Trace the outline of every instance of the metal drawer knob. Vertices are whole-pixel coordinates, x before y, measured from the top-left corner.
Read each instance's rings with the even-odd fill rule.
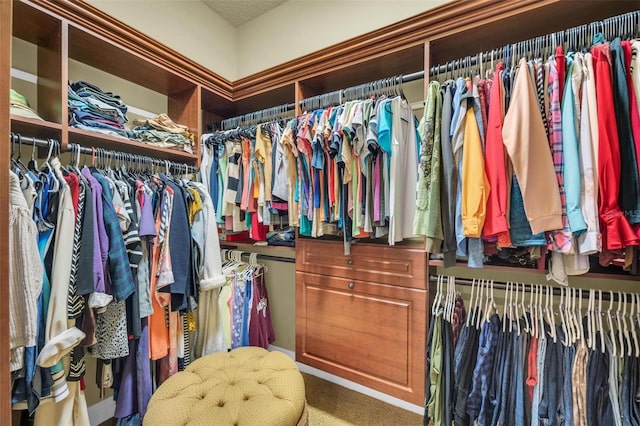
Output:
[[[353,282],[349,282],[348,284],[348,288],[351,289],[355,288],[354,287],[354,283]]]
[[[353,265],[353,259],[349,258],[347,261],[348,266],[349,265]]]

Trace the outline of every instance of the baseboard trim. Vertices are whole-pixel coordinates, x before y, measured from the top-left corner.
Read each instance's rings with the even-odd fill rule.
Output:
[[[88,406],[88,410],[90,425],[98,425],[110,419],[114,418],[115,415],[116,403],[111,396],[107,398],[89,407]]]
[[[413,404],[392,396],[359,384],[335,375],[296,361],[300,371],[323,379],[349,389],[366,395],[382,401],[389,404],[415,413],[420,415],[424,415],[424,407]],[[285,354],[295,361],[295,352],[278,346],[270,345],[269,350],[281,352]]]

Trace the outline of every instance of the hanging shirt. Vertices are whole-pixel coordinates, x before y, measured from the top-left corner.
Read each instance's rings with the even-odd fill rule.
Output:
[[[587,227],[586,231],[578,237],[578,252],[584,255],[596,254],[601,251],[602,247],[601,237],[599,229],[598,206],[598,189],[597,166],[598,142],[596,109],[597,109],[592,57],[589,52],[581,56],[576,56],[576,61],[582,60],[583,65],[582,94],[580,113],[579,150],[582,181],[580,202],[582,207],[583,216]]]
[[[461,175],[462,171],[463,145],[463,118],[466,112],[467,105],[466,96],[473,96],[469,93],[464,79],[460,77],[456,81],[456,86],[453,98],[453,113],[450,131],[452,138],[452,148],[457,171],[457,181],[455,203],[455,228],[456,242],[457,246],[456,251],[456,256],[467,256],[468,252],[467,244],[467,240],[463,232],[462,217],[462,179]]]
[[[104,219],[102,197],[102,187],[98,181],[93,177],[89,169],[85,167],[81,172],[91,185],[93,209],[95,219],[93,222],[94,227],[93,231],[94,239],[94,291],[102,293],[106,292],[105,281],[105,276],[108,257],[108,252],[109,242],[104,225]]]
[[[507,174],[506,154],[502,136],[502,126],[504,118],[502,75],[505,63],[499,62],[494,73],[496,80],[491,88],[490,103],[487,121],[488,125],[486,139],[486,158],[485,169],[490,188],[487,204],[486,216],[483,231],[483,236],[488,237],[509,232],[507,219],[509,186]]]
[[[441,131],[440,127],[442,114],[442,99],[440,89],[440,85],[436,80],[429,83],[428,94],[423,116],[418,129],[420,136],[420,156],[415,219],[414,220],[414,234],[419,235],[424,235],[428,238],[426,248],[428,252],[440,252],[440,247],[444,238],[442,228],[440,198],[441,152]]]
[[[38,233],[35,223],[32,219],[29,209],[20,189],[19,179],[17,175],[10,171],[9,206],[10,211],[9,232],[9,250],[10,256],[9,281],[9,327],[10,371],[16,371],[24,366],[24,347],[35,347],[38,325],[37,316],[38,312],[37,301],[41,293],[43,280],[43,266],[39,256],[37,247]]]
[[[610,44],[610,51],[612,68],[614,104],[620,153],[620,172],[621,176],[620,183],[619,201],[620,207],[631,225],[640,223],[640,193],[638,173],[638,167],[634,139],[631,124],[629,91],[627,85],[627,69],[625,57],[620,37],[616,37]]]
[[[549,247],[552,250],[567,254],[571,253],[573,249],[572,235],[566,214],[566,199],[565,188],[563,178],[564,161],[563,144],[563,133],[569,133],[570,129],[563,132],[562,123],[562,114],[560,100],[560,95],[559,74],[556,68],[554,60],[548,61],[549,77],[550,101],[549,131],[550,143],[556,179],[556,186],[559,190],[562,212],[562,227],[552,231],[550,235],[551,241]]]
[[[566,214],[571,233],[577,237],[587,230],[580,203],[581,193],[581,183],[580,164],[578,146],[578,129],[576,125],[579,111],[575,108],[577,99],[574,92],[581,87],[582,79],[582,63],[571,56],[567,57],[569,67],[567,73],[570,84],[565,85],[564,101],[562,105],[562,147],[565,166],[562,171],[566,197]]]
[[[464,128],[464,135],[462,181],[462,216],[463,232],[466,237],[480,238],[486,214],[486,205],[490,189],[488,180],[485,173],[485,167],[480,134],[474,114],[472,109],[467,109],[466,114]]]
[[[549,149],[543,123],[538,111],[537,103],[526,61],[523,57],[519,64],[513,89],[512,100],[505,116],[503,128],[503,140],[512,163],[522,191],[525,209],[531,228],[534,233],[562,228],[562,206],[556,180],[552,158]]]
[[[453,110],[453,100],[454,82],[448,79],[441,87],[441,92],[443,99],[443,103],[441,125],[441,145],[442,167],[441,196],[441,216],[444,239],[443,240],[442,249],[445,267],[455,266],[456,261],[456,243],[455,220],[456,189],[458,184],[458,173],[453,151],[452,142],[450,134],[451,121]]]
[[[415,213],[416,191],[418,173],[417,140],[414,116],[411,107],[405,98],[397,97],[391,101],[392,117],[392,137],[391,141],[392,153],[390,157],[390,192],[389,203],[390,207],[389,226],[389,245],[394,245],[395,243],[414,236],[413,227]]]
[[[603,249],[610,250],[618,250],[630,245],[638,245],[638,239],[620,208],[618,203],[620,184],[620,147],[614,112],[613,92],[611,70],[611,55],[607,44],[592,46],[591,51],[593,57],[598,111],[598,175],[600,199],[599,207],[600,227],[603,243]]]

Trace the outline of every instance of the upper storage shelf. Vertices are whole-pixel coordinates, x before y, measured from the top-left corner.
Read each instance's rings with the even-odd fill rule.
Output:
[[[51,15],[39,8],[34,7],[23,2],[14,2],[13,9],[13,36],[37,45],[46,44],[52,38],[59,38],[58,34],[60,30],[61,20]]]
[[[16,63],[15,72],[23,78],[13,80],[33,98],[32,107],[45,121],[12,115],[12,130],[32,136],[58,138],[64,149],[70,141],[98,148],[134,153],[193,164],[199,159],[199,135],[201,128],[201,85],[185,73],[179,73],[180,67],[158,54],[152,42],[120,43],[96,29],[97,14],[92,16],[89,5],[73,2],[63,3],[46,0],[16,0],[13,9],[13,23],[14,49],[12,61]],[[68,125],[67,92],[68,81],[84,80],[96,84],[103,90],[121,95],[124,102],[140,115],[151,117],[165,112],[175,123],[186,125],[196,141],[192,154],[176,149],[159,148],[136,141],[73,128]],[[123,91],[91,80],[95,78],[99,80],[122,82]],[[83,14],[89,13],[89,19],[77,21]],[[34,51],[36,56],[35,65],[31,57]],[[70,13],[69,9],[74,9],[76,13]]]
[[[344,64],[337,64],[335,68],[330,71],[301,79],[300,83],[304,97],[312,96],[334,91],[388,77],[424,70],[424,43],[417,43],[404,48],[399,48],[389,53],[377,55],[354,63]]]
[[[74,24],[69,24],[69,58],[73,59],[157,92],[170,96],[174,96],[194,89],[195,83],[169,70],[162,65],[154,63],[149,60],[125,48],[118,46],[98,35],[81,28]]]
[[[504,7],[496,6],[494,13],[473,19],[461,15],[455,22],[445,21],[436,24],[431,28],[434,34],[430,38],[430,65],[436,65],[467,56],[486,51],[513,43],[599,20],[638,9],[639,5],[638,1],[608,1],[588,0],[579,2],[557,1],[528,1],[508,2]],[[522,3],[519,8],[517,3]]]
[[[12,61],[12,67],[15,71],[35,77],[32,88],[16,79],[12,83],[27,98],[33,110],[48,123],[43,123],[43,127],[51,129],[58,127],[57,131],[45,132],[48,137],[60,137],[59,126],[63,121],[63,96],[61,84],[62,80],[62,56],[63,42],[62,29],[63,25],[61,19],[51,15],[39,8],[28,5],[22,2],[14,2],[13,9],[13,38],[22,41],[20,49],[14,49]],[[35,52],[35,64],[29,63],[31,58],[25,50],[32,50],[25,47],[32,47]],[[14,122],[22,122],[23,129],[30,120],[24,120],[19,116],[12,116]],[[17,58],[20,54],[24,63],[16,67]]]

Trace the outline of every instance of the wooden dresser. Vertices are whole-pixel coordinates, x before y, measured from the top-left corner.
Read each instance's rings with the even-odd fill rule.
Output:
[[[426,253],[418,248],[392,247],[374,244],[358,243],[351,246],[351,255],[345,256],[342,242],[298,239],[296,253],[296,360],[411,403],[420,405],[424,403],[425,370],[425,353],[427,330],[428,279]]]

